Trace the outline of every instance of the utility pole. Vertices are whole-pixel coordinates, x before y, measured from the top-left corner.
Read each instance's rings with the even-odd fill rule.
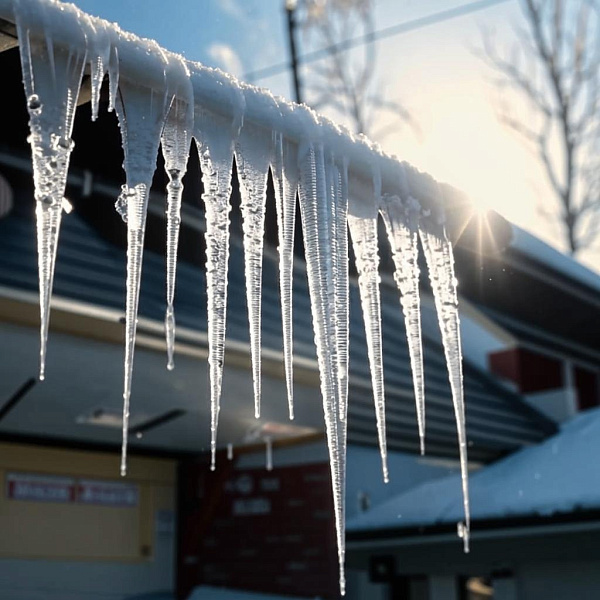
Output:
[[[286,0],[285,7],[287,18],[289,44],[290,60],[289,66],[291,70],[293,78],[295,98],[295,101],[300,104],[302,103],[302,93],[298,67],[299,67],[297,53],[295,34],[296,26],[296,16],[297,0]]]

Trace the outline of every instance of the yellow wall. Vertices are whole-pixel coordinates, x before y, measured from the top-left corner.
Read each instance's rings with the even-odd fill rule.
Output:
[[[128,463],[128,476],[124,479],[119,477],[119,456],[115,454],[77,451],[15,444],[0,444],[0,558],[28,558],[136,561],[150,560],[153,554],[154,532],[157,511],[174,511],[175,505],[176,462],[171,460],[130,456]],[[117,507],[85,504],[30,501],[9,499],[6,487],[7,473],[26,473],[137,484],[139,493],[137,507]]]

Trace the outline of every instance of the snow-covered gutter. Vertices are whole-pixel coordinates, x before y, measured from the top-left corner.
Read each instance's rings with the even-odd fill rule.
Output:
[[[379,264],[377,232],[379,215],[383,217],[392,249],[405,324],[413,376],[421,449],[425,450],[425,407],[419,287],[418,238],[426,259],[446,357],[458,431],[465,519],[458,529],[468,550],[469,519],[465,419],[457,293],[452,246],[446,233],[444,205],[457,192],[383,152],[363,136],[355,136],[304,106],[294,105],[263,90],[241,83],[225,73],[187,60],[70,5],[51,0],[0,0],[0,18],[16,25],[30,126],[35,196],[41,324],[40,376],[43,380],[53,279],[70,157],[73,148],[72,129],[84,73],[90,77],[92,118],[98,116],[101,86],[108,74],[110,106],[117,114],[122,137],[126,182],[115,206],[127,224],[128,239],[126,296],[122,475],[126,474],[126,448],[146,218],[157,154],[161,146],[169,181],[167,188],[167,287],[165,326],[169,368],[173,368],[175,330],[174,301],[182,191],[191,142],[195,140],[203,176],[206,229],[208,320],[208,356],[211,396],[211,469],[215,462],[225,346],[232,162],[235,157],[240,187],[255,415],[259,418],[261,401],[261,294],[266,190],[269,171],[273,177],[278,218],[284,361],[291,419],[293,415],[292,295],[293,247],[297,196],[300,207],[315,340],[330,457],[340,570],[340,589],[344,592],[344,496],[349,368],[349,296],[348,243],[353,243],[365,327],[384,480],[388,479],[386,439]]]

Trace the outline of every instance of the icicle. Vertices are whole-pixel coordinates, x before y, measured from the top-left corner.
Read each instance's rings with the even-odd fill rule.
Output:
[[[402,200],[397,196],[386,195],[382,199],[380,208],[386,227],[396,270],[394,277],[401,296],[401,303],[405,320],[405,326],[410,356],[420,441],[421,455],[425,450],[425,408],[420,305],[417,233],[420,204],[409,195]],[[403,186],[405,194],[407,189]]]
[[[331,273],[333,299],[329,293],[333,314],[334,334],[332,344],[334,354],[336,385],[336,396],[334,396],[334,409],[337,419],[339,456],[346,457],[348,378],[349,303],[348,272],[348,226],[347,215],[348,203],[346,163],[342,163],[342,174],[336,163],[332,153],[325,159],[325,170],[327,194],[327,203],[330,215]],[[346,489],[345,469],[340,471],[342,491]],[[343,518],[345,522],[345,505],[343,506]]]
[[[465,410],[463,390],[462,359],[458,308],[457,285],[454,270],[454,261],[452,247],[447,237],[443,217],[432,216],[422,217],[419,222],[419,230],[427,265],[436,308],[449,375],[458,433],[463,496],[465,516],[465,523],[461,529],[466,553],[469,546],[470,516],[469,505],[468,482],[467,445],[465,426]]]
[[[348,399],[349,326],[348,230],[348,167],[347,160],[344,160],[341,166],[333,165],[333,200],[332,205],[333,219],[334,261],[335,295],[335,318],[339,387],[340,392],[339,411],[339,420],[345,422],[347,417]],[[344,441],[346,433],[346,426],[344,426]]]
[[[119,85],[119,54],[117,45],[113,45],[110,52],[108,68],[109,80],[109,104],[108,111],[111,112],[115,110],[117,93]]]
[[[198,108],[195,115],[194,136],[197,142],[204,186],[203,198],[206,216],[206,268],[208,307],[208,320],[209,366],[211,397],[211,470],[215,470],[217,432],[225,348],[225,337],[227,294],[227,280],[229,249],[229,221],[232,165],[235,131],[228,120]]]
[[[343,596],[345,589],[344,561],[345,557],[344,489],[345,473],[345,454],[341,453],[338,422],[339,408],[338,367],[334,341],[335,323],[331,308],[335,297],[331,255],[331,220],[323,151],[322,146],[313,144],[302,147],[299,152],[300,172],[300,184],[299,193],[313,323],[320,375],[321,389],[330,459],[340,575],[340,590]]]
[[[180,84],[176,89],[175,94],[162,135],[162,150],[169,181],[167,188],[167,261],[167,276],[166,287],[167,305],[165,317],[165,331],[168,357],[167,368],[171,371],[174,367],[174,347],[175,333],[174,300],[178,243],[181,217],[180,217],[183,188],[182,181],[187,168],[193,125],[193,92],[187,69],[183,60],[178,57],[169,61],[173,73],[180,72]]]
[[[272,438],[269,436],[265,437],[266,455],[266,471],[273,471],[273,465],[272,442]]]
[[[369,189],[361,182],[357,180],[353,182],[349,198],[348,221],[358,274],[359,290],[365,327],[367,346],[371,371],[371,375],[384,482],[388,482],[389,478],[387,463],[387,453],[383,364],[381,334],[380,278],[378,270],[379,266],[377,222],[380,189]]]
[[[229,461],[233,460],[233,445],[232,443],[228,443],[227,446],[227,458]]]
[[[334,416],[337,416],[339,455],[344,464],[340,469],[341,490],[345,499],[346,481],[347,426],[348,398],[349,327],[349,287],[348,264],[348,191],[347,160],[343,160],[341,166],[337,165],[332,155],[327,164],[329,172],[328,182],[330,193],[332,265],[334,300],[334,322],[335,334],[334,338],[337,385],[337,398],[334,407]],[[344,501],[341,505],[342,521],[345,525],[346,514]],[[339,584],[344,595],[345,584],[342,577]]]
[[[91,88],[91,115],[92,121],[96,121],[99,111],[99,103],[102,84],[109,67],[111,52],[111,34],[106,22],[97,19],[93,19],[84,13],[81,13],[81,18],[83,18],[90,30],[87,39],[87,50],[88,48],[87,62],[90,66]]]
[[[255,410],[255,417],[260,418],[261,386],[261,303],[263,246],[267,179],[272,153],[272,140],[271,135],[250,125],[246,125],[242,129],[236,144],[235,156],[240,188],[245,268],[246,289],[249,323]]]
[[[141,273],[147,208],[149,193],[156,164],[156,159],[161,134],[172,97],[167,90],[163,67],[163,92],[137,84],[128,77],[120,77],[116,108],[119,121],[125,158],[124,165],[127,182],[116,204],[117,209],[127,223],[128,242],[127,263],[125,357],[123,424],[123,438],[121,464],[121,475],[126,475],[127,444],[129,411]]]
[[[274,181],[278,228],[280,292],[282,317],[283,341],[285,372],[289,412],[289,418],[294,419],[293,388],[293,361],[292,294],[293,264],[294,257],[293,252],[296,210],[296,198],[298,187],[298,161],[297,146],[287,140],[278,132],[274,137],[274,154],[272,168]]]
[[[16,0],[14,6],[20,51],[23,78],[30,121],[30,135],[28,139],[32,150],[34,185],[35,190],[40,304],[40,362],[39,379],[44,380],[50,307],[63,201],[70,157],[74,144],[71,138],[73,123],[86,55],[84,34],[77,22],[73,23],[73,46],[53,46],[52,31],[47,22],[46,6],[34,4],[21,0]]]

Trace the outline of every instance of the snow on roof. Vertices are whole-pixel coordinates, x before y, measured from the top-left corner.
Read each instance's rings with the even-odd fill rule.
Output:
[[[511,246],[525,255],[578,282],[597,291],[600,291],[600,275],[589,269],[572,258],[562,253],[526,231],[512,224],[513,235]]]
[[[535,446],[526,448],[471,475],[470,482],[471,516],[475,520],[522,516],[544,516],[600,507],[600,471],[596,458],[600,453],[600,407],[581,414],[566,424],[558,434]],[[453,475],[420,485],[349,521],[346,529],[351,532],[430,525],[460,521],[463,517],[460,476]]]

